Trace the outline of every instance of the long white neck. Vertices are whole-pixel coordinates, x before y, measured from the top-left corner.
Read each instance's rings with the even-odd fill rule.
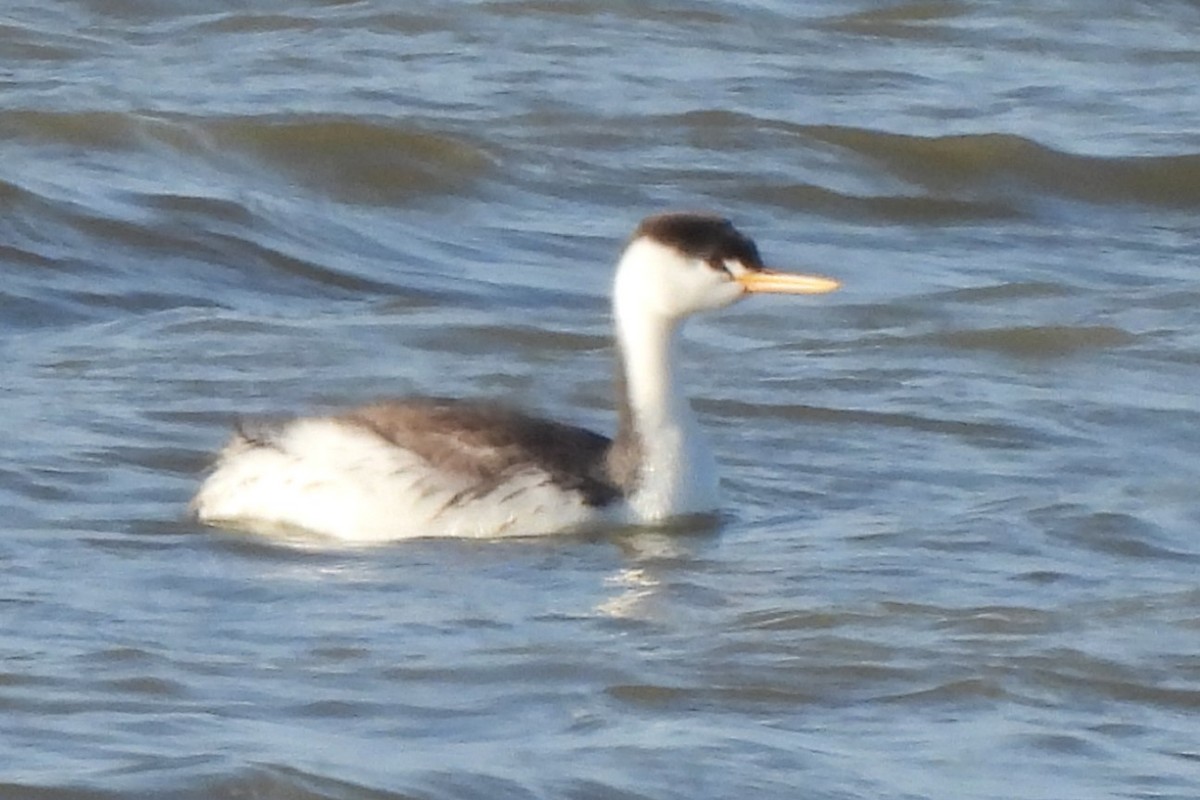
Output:
[[[626,447],[628,457],[636,457],[633,486],[628,499],[638,521],[655,521],[682,514],[710,511],[718,506],[716,465],[696,418],[678,380],[677,350],[681,320],[661,311],[646,293],[644,273],[639,281],[630,279],[631,270],[619,268],[614,296],[614,314],[622,380],[619,384],[623,391],[618,447]]]
[[[616,334],[624,377],[624,388],[631,420],[643,434],[649,429],[677,427],[694,424],[694,415],[679,383],[676,369],[677,363],[679,325],[673,320],[633,312],[625,313],[616,308]]]

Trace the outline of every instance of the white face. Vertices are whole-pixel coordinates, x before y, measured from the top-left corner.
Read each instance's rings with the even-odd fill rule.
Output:
[[[723,270],[703,260],[687,257],[679,251],[648,238],[640,238],[631,243],[623,255],[617,269],[614,297],[618,305],[624,308],[638,308],[670,320],[678,320],[698,311],[722,308],[743,297],[747,289],[736,279],[748,269],[736,260],[725,261]]]

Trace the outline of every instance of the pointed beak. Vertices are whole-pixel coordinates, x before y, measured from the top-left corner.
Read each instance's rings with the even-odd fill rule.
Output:
[[[836,290],[841,285],[839,281],[822,276],[783,272],[769,269],[743,271],[736,279],[748,293],[815,294],[822,294]]]

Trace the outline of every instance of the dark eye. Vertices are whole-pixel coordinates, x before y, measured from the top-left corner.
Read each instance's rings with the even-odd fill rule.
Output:
[[[732,274],[724,259],[714,257],[707,260],[708,266],[715,271],[721,272],[732,278]]]

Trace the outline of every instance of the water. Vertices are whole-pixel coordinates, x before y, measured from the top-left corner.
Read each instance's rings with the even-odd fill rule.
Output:
[[[220,12],[185,3],[9,2],[0,29],[0,353],[4,361],[0,482],[0,797],[75,798],[1193,798],[1200,794],[1200,546],[1200,369],[1197,213],[1200,208],[1196,3],[814,2],[248,2]],[[846,282],[835,296],[752,301],[689,327],[690,386],[725,470],[726,515],[714,530],[638,531],[515,542],[415,541],[373,548],[297,547],[193,526],[183,512],[234,414],[333,407],[406,392],[493,396],[609,430],[607,289],[619,245],[641,216],[666,208],[709,208],[730,215],[777,265],[826,272]]]

